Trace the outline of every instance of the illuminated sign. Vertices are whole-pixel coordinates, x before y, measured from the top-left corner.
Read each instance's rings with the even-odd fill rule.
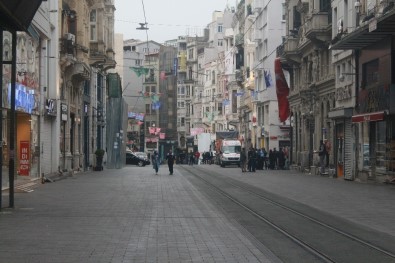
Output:
[[[35,90],[29,88],[19,83],[15,83],[15,106],[16,110],[22,111],[31,114],[34,109],[36,109],[36,107]],[[8,102],[10,106],[11,104],[11,83],[9,83],[8,86]]]

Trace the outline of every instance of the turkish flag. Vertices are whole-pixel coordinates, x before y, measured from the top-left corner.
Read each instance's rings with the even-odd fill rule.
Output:
[[[276,58],[275,61],[275,66],[276,88],[276,92],[278,101],[279,115],[280,121],[283,122],[289,117],[290,113],[289,103],[288,99],[289,93],[289,88],[287,83],[283,72],[281,63],[280,58]]]

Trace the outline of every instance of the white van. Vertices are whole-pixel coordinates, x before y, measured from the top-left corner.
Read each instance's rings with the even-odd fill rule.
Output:
[[[232,165],[232,164],[240,166],[240,162],[241,142],[238,140],[228,140],[224,139],[221,144],[220,167],[224,167],[227,165]]]

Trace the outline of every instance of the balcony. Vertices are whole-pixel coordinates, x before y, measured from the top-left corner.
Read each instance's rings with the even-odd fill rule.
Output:
[[[300,54],[298,48],[298,38],[292,37],[288,37],[283,44],[282,49],[278,49],[277,52],[283,54],[278,54],[286,60],[290,61],[293,63],[297,63],[299,64],[301,59],[300,56]]]
[[[394,26],[395,28],[395,8],[392,8],[382,15],[380,16],[371,18],[369,21],[365,21],[363,24],[353,31],[349,33],[338,36],[332,39],[332,43],[330,48],[334,50],[358,50],[363,49],[380,41],[391,36],[395,36]]]
[[[306,20],[305,27],[305,36],[312,41],[326,42],[330,41],[331,37],[331,25],[329,22],[329,14],[326,12],[316,12],[318,13],[313,13],[310,18]]]

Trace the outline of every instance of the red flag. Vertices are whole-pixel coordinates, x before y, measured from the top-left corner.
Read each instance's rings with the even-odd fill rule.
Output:
[[[289,93],[289,88],[284,75],[281,64],[280,58],[276,58],[275,61],[275,66],[276,86],[276,90],[278,102],[279,114],[280,121],[283,122],[289,117],[290,113],[289,103],[288,99]]]

